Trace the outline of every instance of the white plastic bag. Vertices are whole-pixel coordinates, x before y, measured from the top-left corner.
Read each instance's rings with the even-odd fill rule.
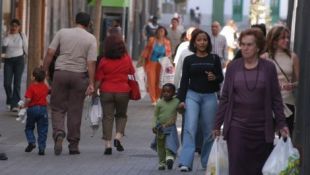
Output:
[[[227,144],[225,140],[223,140],[223,136],[220,136],[217,140],[216,138],[211,149],[207,165],[206,174],[207,175],[228,175],[229,173],[228,154],[227,148]]]
[[[92,102],[91,107],[89,113],[90,122],[92,126],[96,125],[100,125],[99,124],[102,118],[102,108],[101,104],[100,99],[99,97],[96,97],[92,99]]]
[[[278,140],[276,145],[265,163],[263,168],[262,171],[263,175],[298,175],[299,173],[299,168],[298,170],[300,156],[298,150],[292,146],[291,138],[287,138],[286,142],[281,138],[282,139]]]
[[[143,67],[139,67],[135,69],[137,70],[136,71],[135,78],[139,85],[141,97],[141,99],[143,99],[147,93],[146,89],[146,85],[147,81],[146,75]]]
[[[163,57],[159,59],[160,64],[161,64],[160,81],[160,89],[164,84],[168,83],[172,83],[172,84],[174,83],[175,69],[173,65],[168,57]]]
[[[84,108],[85,110],[84,115],[86,115],[86,120],[89,120],[92,131],[91,137],[93,137],[94,136],[96,132],[99,128],[100,121],[102,121],[102,114],[103,116],[102,107],[100,102],[100,98],[98,97],[93,98],[89,96],[88,95],[85,99],[84,104]]]

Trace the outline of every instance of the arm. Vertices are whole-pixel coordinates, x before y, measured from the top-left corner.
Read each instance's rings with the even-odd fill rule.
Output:
[[[295,88],[298,84],[300,71],[300,62],[298,57],[294,52],[292,57],[293,59],[293,70],[294,76],[293,81],[293,85]]]
[[[21,33],[21,34],[23,38],[23,48],[26,55],[28,55],[28,40],[27,36],[23,33]]]
[[[178,93],[178,95],[177,96],[181,103],[180,106],[184,105],[184,100],[185,102],[186,95],[188,88],[190,79],[189,74],[190,63],[189,61],[190,57],[186,57],[184,61],[184,62],[182,70],[182,74],[180,86]]]
[[[152,128],[156,127],[157,123],[157,121],[159,114],[159,107],[158,103],[155,107],[153,118],[152,124]]]
[[[43,62],[43,68],[46,73],[47,73],[50,65],[55,54],[56,50],[52,49],[53,48],[48,48],[48,50]]]
[[[223,124],[226,112],[228,107],[229,101],[229,87],[232,80],[231,81],[231,77],[232,71],[230,67],[229,66],[226,72],[225,79],[221,95],[219,100],[219,104],[215,119],[214,130],[220,130],[222,124]]]
[[[87,95],[91,95],[95,90],[95,86],[94,88],[95,84],[94,82],[95,80],[95,75],[96,61],[87,61],[88,74],[89,78],[89,84],[85,93]]]
[[[269,70],[270,76],[269,74],[270,80],[271,81],[266,84],[270,83],[271,85],[271,94],[270,92],[272,103],[271,101],[272,107],[272,109],[274,113],[276,124],[276,130],[278,131],[283,128],[286,127],[285,114],[284,116],[283,105],[282,96],[281,96],[279,83],[275,66],[273,63],[270,67],[270,72]]]

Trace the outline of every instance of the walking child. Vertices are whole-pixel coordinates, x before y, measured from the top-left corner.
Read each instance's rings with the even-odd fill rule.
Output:
[[[161,170],[165,170],[166,166],[169,170],[172,169],[173,165],[179,145],[178,137],[176,127],[177,111],[179,104],[179,99],[175,98],[175,93],[176,89],[174,85],[170,83],[163,84],[161,98],[156,105],[154,114],[153,127],[152,129],[154,134],[156,134],[156,141],[157,145],[156,146],[159,160],[159,164],[158,169]]]
[[[39,150],[38,155],[45,155],[46,142],[48,129],[48,121],[47,104],[47,100],[46,98],[48,94],[49,89],[47,85],[46,85],[44,81],[46,76],[44,70],[40,68],[35,68],[32,74],[33,82],[29,86],[25,94],[25,104],[21,108],[27,108],[27,117],[25,129],[25,134],[28,142],[28,146],[26,147],[25,152],[31,152],[36,146],[36,139],[34,133],[35,125],[37,126],[38,138],[38,146]]]

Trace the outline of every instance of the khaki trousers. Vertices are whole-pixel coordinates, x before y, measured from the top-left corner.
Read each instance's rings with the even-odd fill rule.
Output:
[[[114,121],[114,117],[115,119],[116,133],[120,133],[124,135],[126,123],[127,123],[127,111],[129,99],[129,93],[101,93],[100,97],[103,111],[102,128],[103,136],[101,137],[105,140],[111,140],[112,138],[112,133]]]

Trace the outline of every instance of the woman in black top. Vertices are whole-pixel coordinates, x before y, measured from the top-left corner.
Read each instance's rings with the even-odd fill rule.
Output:
[[[185,108],[185,116],[183,140],[183,145],[180,154],[180,171],[191,171],[193,162],[195,149],[195,136],[197,131],[198,123],[201,125],[203,132],[203,143],[201,153],[201,164],[204,169],[206,166],[213,141],[211,134],[212,130],[215,113],[217,109],[217,97],[216,93],[220,88],[220,84],[223,80],[223,77],[220,59],[217,55],[211,54],[212,47],[209,35],[205,31],[199,30],[193,34],[191,39],[189,49],[196,54],[186,57],[184,61],[181,82],[178,97],[181,101],[180,106]]]

